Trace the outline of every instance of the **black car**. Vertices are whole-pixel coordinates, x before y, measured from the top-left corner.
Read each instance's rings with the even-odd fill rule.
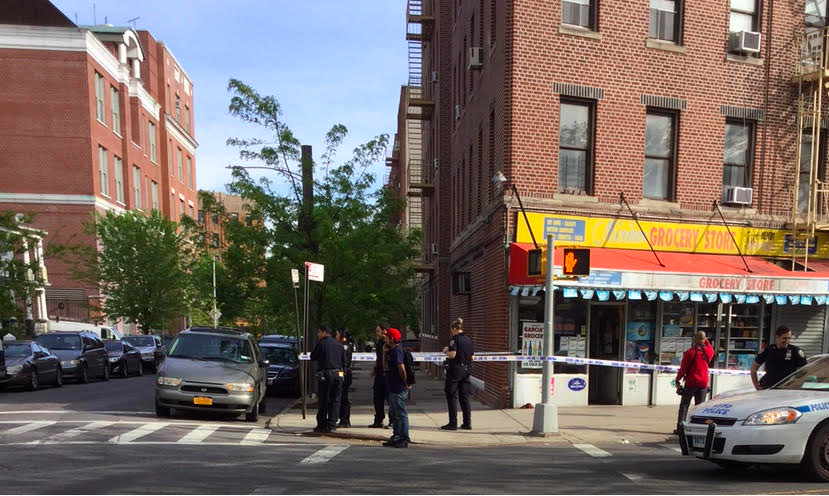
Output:
[[[287,345],[293,346],[299,352],[299,344],[295,336],[282,335],[276,334],[263,335],[259,342],[260,346],[268,344]]]
[[[133,336],[125,336],[122,341],[129,343],[139,351],[144,368],[157,371],[158,367],[164,359],[165,353],[162,342],[160,337],[152,335],[135,335]]]
[[[36,343],[47,348],[59,358],[64,380],[68,378],[76,379],[82,383],[87,383],[89,379],[94,377],[104,381],[109,381],[109,365],[107,352],[101,338],[92,332],[86,331],[78,332],[53,332],[41,335],[36,338]]]
[[[265,360],[269,362],[267,373],[267,391],[272,394],[276,392],[288,392],[289,394],[298,395],[300,390],[299,365],[298,355],[294,347],[293,343],[281,343],[262,341],[259,345]]]
[[[49,384],[59,387],[63,385],[63,377],[59,358],[47,349],[32,341],[24,340],[5,341],[6,378],[3,384],[9,386],[22,386],[28,390],[37,390],[41,384]]]
[[[139,376],[143,376],[143,366],[140,352],[129,343],[117,340],[106,340],[105,345],[108,355],[110,374],[116,374],[126,378],[129,374],[134,373]]]

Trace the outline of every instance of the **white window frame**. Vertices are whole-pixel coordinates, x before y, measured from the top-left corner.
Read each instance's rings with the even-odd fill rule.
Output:
[[[106,126],[105,100],[105,81],[103,76],[95,70],[94,74],[95,79],[94,79],[96,103],[96,117],[99,122],[105,126]]]
[[[140,168],[133,164],[133,192],[134,208],[140,210],[142,209],[141,178]]]
[[[177,167],[178,175],[177,175],[179,182],[183,183],[183,153],[181,149],[182,148],[177,148]]]
[[[109,199],[109,177],[108,160],[107,149],[99,144],[99,172],[101,184],[101,194]]]
[[[151,190],[152,208],[158,211],[159,207],[158,188],[158,183],[155,181],[151,181]]]
[[[191,190],[193,189],[192,172],[193,169],[192,164],[192,158],[189,156],[187,156],[187,167],[186,171],[187,175],[187,184],[189,189]]]
[[[116,155],[114,155],[113,162],[114,166],[115,182],[115,189],[116,201],[122,204],[125,204],[124,194],[123,171],[123,160]]]
[[[120,115],[120,94],[118,90],[113,86],[110,87],[111,104],[111,108],[112,128],[113,132],[120,137],[121,136]]]
[[[155,127],[154,123],[148,121],[148,134],[150,153],[150,158],[153,163],[157,163],[156,133]]]

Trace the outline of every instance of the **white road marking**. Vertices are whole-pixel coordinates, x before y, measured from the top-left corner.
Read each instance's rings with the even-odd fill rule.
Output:
[[[28,432],[45,427],[55,424],[57,422],[51,421],[34,421],[36,422],[31,422],[19,427],[13,428],[2,432],[2,434],[8,434],[15,435],[24,433]]]
[[[220,427],[212,426],[201,426],[193,430],[177,441],[177,443],[182,444],[196,444],[200,443],[209,436],[216,431]]]
[[[20,414],[24,415],[35,414],[65,414],[70,415],[79,414],[102,415],[127,415],[131,416],[140,415],[155,415],[155,411],[83,411],[61,410],[25,410],[21,411],[0,411],[0,415],[13,415]]]
[[[269,429],[252,429],[244,438],[239,444],[246,445],[251,445],[262,444],[269,436],[271,432]]]
[[[300,464],[317,464],[324,463],[348,448],[348,446],[341,446],[331,445],[319,450],[301,461]]]
[[[120,444],[129,443],[163,428],[170,424],[166,423],[149,423],[128,432],[112,438],[108,440],[109,443],[114,444]]]
[[[116,422],[112,421],[97,421],[75,428],[66,431],[55,435],[43,441],[43,444],[54,444],[74,438],[88,432],[110,426]]]
[[[664,448],[672,450],[676,452],[681,453],[681,448],[677,447],[676,445],[668,444],[661,444],[660,446]]]
[[[287,443],[267,443],[251,445],[244,445],[237,442],[204,442],[197,444],[200,446],[222,446],[237,447],[241,446],[246,447],[253,446],[284,447],[288,446],[296,448],[297,444]],[[128,443],[119,443],[117,444],[130,446],[137,445],[171,445],[186,446],[176,441],[139,441]],[[68,445],[89,445],[112,444],[107,441],[67,441],[59,444]],[[16,446],[37,445],[41,443],[40,441],[33,441],[29,442],[0,443],[0,446]]]
[[[633,482],[637,482],[641,480],[645,477],[643,474],[631,473],[620,473],[624,476]]]
[[[613,456],[608,452],[603,450],[591,444],[574,444],[573,446],[582,451],[593,457],[608,457]]]

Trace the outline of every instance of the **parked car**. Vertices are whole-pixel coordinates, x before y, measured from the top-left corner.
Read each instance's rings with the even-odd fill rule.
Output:
[[[160,337],[152,335],[139,335],[135,336],[127,336],[122,339],[136,348],[140,353],[144,368],[157,371],[159,365],[164,358],[165,354]]]
[[[104,342],[108,355],[110,374],[117,374],[123,377],[127,377],[130,373],[134,373],[139,376],[143,376],[143,365],[140,352],[128,342],[117,340],[109,340]]]
[[[268,343],[278,343],[287,344],[293,346],[298,352],[299,348],[299,344],[295,336],[284,335],[276,334],[267,334],[260,339],[259,344],[262,345]]]
[[[63,377],[60,364],[60,359],[46,348],[33,341],[24,340],[5,341],[6,379],[3,384],[7,386],[22,386],[27,390],[36,390],[43,384],[49,384],[59,387],[63,385]]]
[[[264,413],[268,363],[258,345],[250,334],[233,330],[199,328],[185,330],[180,333],[171,346],[166,358],[159,368],[155,388],[155,402],[156,414],[161,417],[169,417],[174,409],[202,411],[216,411],[240,414],[244,413],[247,421],[257,422],[259,413]]]
[[[107,352],[103,342],[97,334],[87,331],[79,332],[52,332],[38,336],[35,340],[38,344],[47,348],[59,358],[64,379],[76,379],[82,383],[87,383],[92,376],[104,381],[109,381],[109,369]]]
[[[299,362],[297,351],[293,343],[271,342],[260,342],[260,348],[264,357],[269,363],[267,374],[267,389],[268,393],[283,392],[288,392],[289,394],[298,395],[300,391]]]

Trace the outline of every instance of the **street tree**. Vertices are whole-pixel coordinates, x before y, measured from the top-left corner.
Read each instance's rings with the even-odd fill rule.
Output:
[[[33,220],[31,216],[5,211],[0,211],[0,323],[0,327],[5,327],[13,322],[22,323],[25,316],[23,304],[28,300],[34,299],[36,289],[43,286],[43,280],[44,274],[39,270],[37,260],[31,257],[28,264],[24,259],[24,252],[31,247],[28,243],[33,231],[24,226]]]

